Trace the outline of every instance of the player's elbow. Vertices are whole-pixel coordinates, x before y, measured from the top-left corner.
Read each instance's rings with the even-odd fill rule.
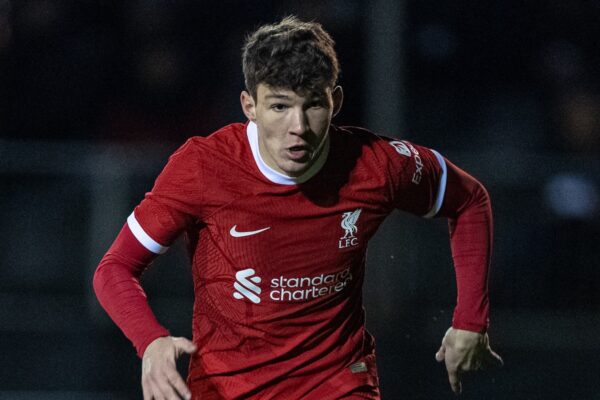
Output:
[[[491,207],[491,199],[488,191],[482,183],[475,179],[474,189],[473,187],[472,203],[480,206],[487,207]]]
[[[97,298],[102,303],[103,296],[106,295],[106,290],[108,286],[115,285],[121,280],[128,277],[133,274],[127,273],[127,268],[124,268],[120,265],[119,260],[109,253],[107,253],[102,259],[97,267],[92,280],[92,285]]]
[[[464,205],[457,214],[456,219],[474,221],[488,221],[489,224],[492,219],[492,209],[490,196],[488,191],[485,186],[478,181],[474,179],[471,188],[470,196]]]
[[[109,274],[109,268],[107,268],[107,263],[105,262],[105,258],[103,258],[96,269],[93,276],[92,283],[93,288],[97,298],[100,300],[102,296],[102,292],[108,279],[107,275]]]

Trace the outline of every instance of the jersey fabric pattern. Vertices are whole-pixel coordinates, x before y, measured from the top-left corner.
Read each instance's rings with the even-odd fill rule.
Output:
[[[188,382],[195,398],[260,399],[303,398],[336,399],[359,394],[364,398],[377,399],[379,393],[373,339],[366,330],[362,296],[367,244],[387,215],[395,209],[430,217],[439,210],[444,192],[444,159],[432,150],[406,142],[379,137],[364,129],[332,126],[329,132],[329,152],[320,169],[304,182],[279,182],[263,172],[251,145],[256,127],[253,123],[227,125],[207,138],[193,137],[173,154],[152,189],[130,217],[127,223],[140,243],[155,253],[162,253],[183,232],[190,244],[195,295],[193,318],[193,340],[199,350],[191,357]]]

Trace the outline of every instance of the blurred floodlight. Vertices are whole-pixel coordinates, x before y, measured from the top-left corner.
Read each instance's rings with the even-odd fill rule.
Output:
[[[589,218],[598,211],[599,201],[599,196],[598,189],[593,181],[585,177],[573,174],[561,174],[551,177],[545,186],[544,191],[545,201],[552,211],[558,216],[563,218],[582,219]]]

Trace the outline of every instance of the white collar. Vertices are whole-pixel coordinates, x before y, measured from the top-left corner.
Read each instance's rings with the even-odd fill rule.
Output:
[[[304,183],[317,174],[326,162],[330,145],[330,139],[326,138],[323,148],[319,155],[317,160],[299,177],[291,177],[275,170],[266,164],[260,154],[258,139],[258,126],[252,121],[247,124],[247,135],[255,162],[261,173],[270,181],[278,184],[287,185],[294,185]]]

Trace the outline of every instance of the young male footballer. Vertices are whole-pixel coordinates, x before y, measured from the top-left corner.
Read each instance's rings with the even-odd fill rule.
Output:
[[[192,137],[170,157],[154,186],[132,213],[99,265],[94,278],[94,288],[102,306],[132,342],[142,360],[142,387],[145,399],[380,399],[373,338],[366,330],[362,296],[367,244],[385,218],[396,209],[429,218],[448,217],[458,296],[452,323],[435,358],[445,362],[452,391],[460,392],[460,373],[503,363],[491,349],[486,332],[488,325],[488,273],[492,244],[492,216],[489,196],[481,184],[435,151],[406,141],[379,136],[363,128],[332,126],[332,119],[342,107],[343,91],[337,84],[339,66],[332,39],[319,24],[288,17],[273,25],[263,25],[247,38],[243,51],[243,69],[246,88],[239,97],[247,122],[228,125],[206,137]],[[192,340],[173,337],[154,317],[138,278],[150,263],[183,233],[190,244],[195,295]],[[191,354],[187,384],[177,372],[175,360],[183,353]]]

